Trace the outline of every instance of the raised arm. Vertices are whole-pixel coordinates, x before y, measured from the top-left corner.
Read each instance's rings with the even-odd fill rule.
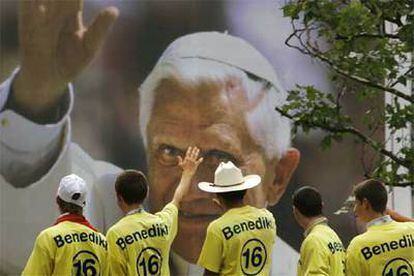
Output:
[[[13,84],[13,92],[10,101],[13,109],[34,121],[42,123],[50,120],[50,114],[54,114],[60,100],[65,92],[66,85],[74,79],[88,64],[99,50],[110,27],[118,16],[118,9],[111,7],[105,8],[100,12],[89,26],[85,26],[82,18],[83,10],[83,0],[59,1],[61,0],[33,1],[21,0],[19,8],[19,39],[21,68]]]
[[[176,189],[171,203],[179,207],[182,200],[189,190],[191,183],[192,178],[194,175],[199,165],[204,159],[199,157],[200,150],[196,147],[189,147],[183,160],[179,155],[178,158],[178,164],[183,170],[180,182]]]

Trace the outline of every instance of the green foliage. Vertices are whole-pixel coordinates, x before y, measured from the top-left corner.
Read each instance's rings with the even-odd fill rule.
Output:
[[[414,96],[405,94],[400,89],[413,79],[413,64],[409,58],[414,49],[414,2],[410,0],[299,0],[290,2],[283,7],[284,16],[291,18],[293,31],[286,41],[287,45],[326,64],[332,70],[332,79],[342,88],[340,92],[319,91],[312,86],[298,86],[289,93],[287,104],[277,110],[282,114],[292,119],[294,123],[294,131],[302,130],[306,133],[315,128],[325,130],[321,144],[322,148],[329,148],[333,141],[339,142],[346,136],[356,137],[359,142],[365,144],[374,150],[381,156],[372,170],[365,172],[367,177],[379,177],[391,185],[414,185],[414,157],[413,142],[407,131],[401,137],[401,130],[407,129],[414,120]],[[359,129],[355,127],[355,123],[343,108],[343,96],[347,93],[354,93],[357,99],[367,108],[362,120],[366,127]],[[402,146],[400,152],[394,153],[386,149],[384,140],[377,141],[373,135],[377,128],[387,126],[391,133],[398,135],[394,140]],[[372,106],[373,99],[383,98],[385,93],[393,96],[393,102],[378,106]]]

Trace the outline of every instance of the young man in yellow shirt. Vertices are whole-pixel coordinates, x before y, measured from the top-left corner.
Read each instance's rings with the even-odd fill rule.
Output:
[[[22,273],[27,276],[40,275],[44,276],[53,275],[102,275],[107,273],[106,259],[107,251],[107,242],[105,236],[98,232],[83,216],[83,209],[87,194],[87,187],[85,181],[76,175],[72,174],[62,178],[58,190],[56,200],[61,214],[58,218],[54,226],[48,228],[40,233],[37,238],[31,255]]]
[[[177,187],[170,203],[165,206],[161,211],[155,214],[147,213],[143,208],[143,203],[148,193],[148,183],[146,178],[143,173],[133,170],[127,170],[118,176],[115,185],[116,194],[117,194],[118,205],[125,215],[122,219],[109,229],[107,233],[108,245],[109,245],[108,254],[109,275],[170,275],[169,266],[169,254],[171,246],[177,232],[178,209],[183,198],[189,190],[192,178],[203,158],[199,158],[199,149],[196,147],[188,147],[185,158],[178,157],[178,164],[183,170],[180,182]]]
[[[356,185],[354,189],[354,193],[356,200],[354,208],[354,212],[357,218],[362,222],[366,223],[367,231],[364,233],[355,237],[351,242],[347,250],[347,254],[346,265],[347,275],[358,276],[365,276],[376,275],[391,276],[414,275],[414,222],[397,222],[391,219],[390,215],[386,215],[387,195],[386,189],[383,183],[374,179],[370,179]]]
[[[224,211],[223,215],[209,224],[206,237],[197,264],[205,268],[205,275],[269,275],[271,264],[271,253],[276,236],[276,224],[273,216],[269,211],[264,208],[260,209],[244,204],[244,198],[246,190],[254,187],[260,184],[261,180],[260,176],[256,175],[250,175],[243,177],[241,170],[235,166],[232,162],[227,162],[219,165],[215,172],[214,183],[202,182],[198,184],[199,188],[204,191],[217,194],[217,200],[215,201]]]
[[[297,274],[299,276],[314,275],[341,276],[345,275],[345,250],[340,239],[333,229],[328,226],[327,219],[323,216],[322,211],[323,205],[320,193],[313,187],[306,186],[297,190],[293,195],[293,210],[294,216],[299,225],[306,231],[304,232],[305,238],[300,249],[300,258],[298,263]]]

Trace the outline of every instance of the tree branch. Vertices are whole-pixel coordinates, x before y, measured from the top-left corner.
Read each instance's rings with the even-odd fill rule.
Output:
[[[398,84],[399,81],[397,80],[400,78],[407,75],[414,70],[414,66],[410,68],[409,68],[406,72],[399,76],[396,81],[394,81],[390,86],[390,87],[394,87],[397,83]]]
[[[344,77],[365,85],[384,91],[386,91],[396,96],[406,100],[414,104],[414,96],[408,95],[392,87],[385,86],[368,80],[359,76],[353,75],[346,71],[339,68],[330,60],[325,56],[321,54],[318,50],[314,48],[310,45],[305,45],[302,40],[300,35],[297,34],[304,31],[304,29],[295,29],[295,25],[292,24],[294,31],[285,41],[285,45],[286,45],[299,51],[304,54],[312,56],[317,58],[330,66],[332,70]],[[290,43],[290,42],[293,37],[297,38],[302,47],[302,48],[294,45]]]
[[[371,146],[375,150],[388,157],[397,163],[410,170],[411,165],[409,161],[399,157],[394,154],[390,151],[387,150],[381,146],[374,140],[369,137],[365,136],[361,131],[353,127],[336,127],[320,124],[313,122],[312,125],[313,126],[332,133],[347,133],[352,134],[357,137],[363,142]],[[295,119],[295,117],[289,114],[278,107],[274,109],[284,116],[292,120],[296,123],[300,124],[300,120]]]

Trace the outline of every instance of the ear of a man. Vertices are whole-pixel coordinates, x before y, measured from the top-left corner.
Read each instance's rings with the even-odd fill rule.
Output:
[[[269,186],[267,190],[267,200],[269,205],[272,206],[276,204],[280,199],[284,193],[291,178],[299,163],[300,159],[300,153],[297,149],[293,148],[289,148],[276,165],[274,169],[275,175],[273,182]]]

